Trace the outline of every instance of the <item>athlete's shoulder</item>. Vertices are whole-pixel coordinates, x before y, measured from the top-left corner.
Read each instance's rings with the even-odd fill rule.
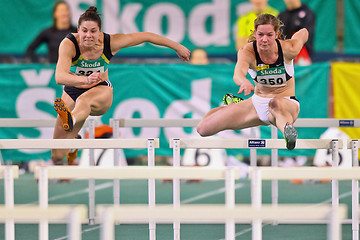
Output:
[[[253,46],[253,42],[249,42],[251,43],[248,43],[238,51],[238,59],[240,59],[244,60],[249,63],[251,63],[255,58],[255,51]]]

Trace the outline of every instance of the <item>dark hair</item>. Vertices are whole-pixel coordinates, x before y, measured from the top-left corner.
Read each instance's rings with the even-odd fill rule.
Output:
[[[97,8],[94,6],[90,6],[80,17],[78,21],[78,26],[80,26],[83,21],[93,21],[97,22],[98,25],[100,29],[102,25],[100,15],[98,12]]]
[[[255,19],[254,24],[254,31],[252,31],[251,34],[248,39],[249,42],[252,42],[256,40],[253,32],[257,30],[258,26],[262,25],[266,25],[269,24],[273,26],[275,32],[279,31],[279,34],[278,39],[280,39],[284,40],[285,38],[282,31],[282,27],[285,25],[281,22],[281,20],[274,16],[270,14],[261,14]]]
[[[53,26],[51,27],[56,28],[56,21],[57,21],[54,15],[55,15],[55,13],[59,5],[64,4],[66,5],[70,12],[70,7],[67,2],[66,2],[62,0],[56,2],[55,3],[52,10],[53,24]]]

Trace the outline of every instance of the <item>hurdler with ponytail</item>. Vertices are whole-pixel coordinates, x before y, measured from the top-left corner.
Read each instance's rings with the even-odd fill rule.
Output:
[[[56,84],[64,85],[64,90],[61,97],[55,99],[54,107],[58,115],[54,131],[54,139],[66,139],[77,138],[79,132],[88,116],[99,116],[105,114],[111,106],[113,97],[113,89],[108,76],[108,66],[113,55],[114,55],[122,49],[148,42],[173,49],[184,62],[189,60],[190,52],[187,48],[180,44],[162,36],[149,32],[140,32],[125,34],[109,34],[102,32],[101,19],[96,7],[91,6],[81,15],[78,21],[78,33],[70,34],[61,42],[59,50],[59,57],[56,68],[55,75]],[[58,149],[52,149],[52,158],[53,162],[58,164],[62,162],[66,155],[69,164],[73,164],[77,154],[77,150],[73,151]],[[128,80],[122,79],[124,85]]]

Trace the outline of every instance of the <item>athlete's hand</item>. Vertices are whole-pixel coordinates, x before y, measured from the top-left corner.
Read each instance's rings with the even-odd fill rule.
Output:
[[[105,74],[103,73],[97,72],[95,72],[93,73],[87,77],[87,85],[90,85],[99,83],[106,80],[105,78]]]
[[[247,80],[243,80],[241,84],[238,92],[240,95],[243,91],[245,96],[250,94],[253,90],[254,92],[254,85],[249,82],[251,81]]]
[[[189,61],[190,57],[190,50],[185,47],[181,45],[180,44],[180,48],[176,51],[178,56],[185,62]]]

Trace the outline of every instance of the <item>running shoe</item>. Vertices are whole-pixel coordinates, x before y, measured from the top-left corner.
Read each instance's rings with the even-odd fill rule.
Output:
[[[298,133],[295,127],[292,125],[288,123],[287,123],[284,129],[284,136],[286,144],[287,149],[289,150],[293,150],[295,148],[296,142],[297,137]]]
[[[68,165],[78,165],[75,160],[76,160],[76,159],[78,155],[78,149],[71,149],[67,155],[66,154],[66,159],[68,163]],[[78,136],[74,139],[81,139],[81,136],[80,135],[76,135]]]
[[[229,105],[231,103],[237,103],[244,100],[244,99],[241,98],[233,95],[234,94],[228,93],[223,97],[223,102],[225,105]]]
[[[54,104],[54,108],[56,112],[57,112],[61,119],[64,130],[69,132],[72,131],[73,127],[73,117],[71,112],[66,105],[64,101],[60,98],[56,98]]]

